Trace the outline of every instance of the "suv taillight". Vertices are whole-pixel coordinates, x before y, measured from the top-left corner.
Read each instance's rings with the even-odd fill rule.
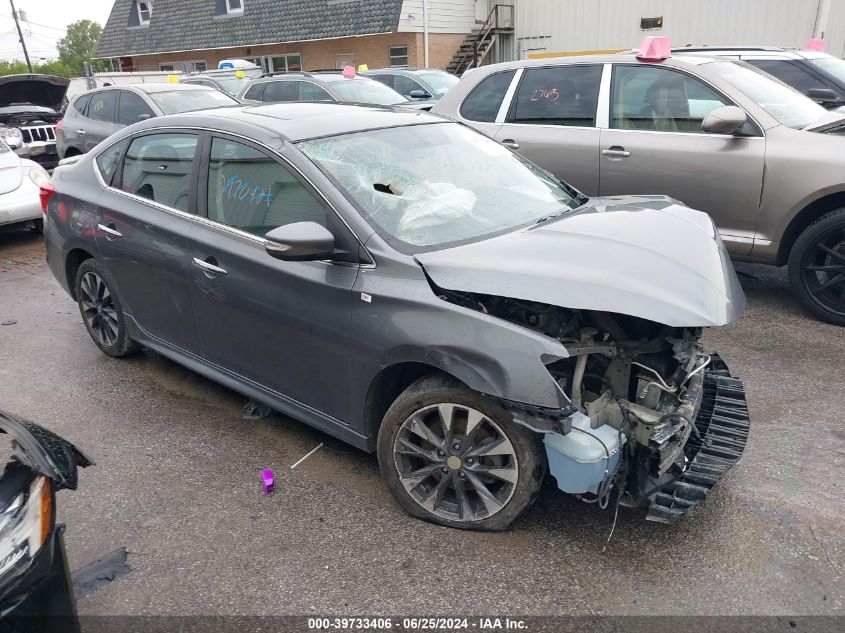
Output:
[[[46,215],[47,208],[50,200],[56,192],[55,188],[48,183],[41,185],[39,189],[39,194],[42,212],[42,213]]]

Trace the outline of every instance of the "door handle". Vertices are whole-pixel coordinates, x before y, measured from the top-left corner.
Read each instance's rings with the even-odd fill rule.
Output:
[[[77,134],[82,135],[86,135],[87,133],[85,130],[81,129],[77,129],[76,132]]]
[[[209,276],[220,275],[226,275],[228,271],[216,265],[216,261],[213,257],[206,258],[212,260],[214,263],[194,257],[193,262],[194,266],[200,269]]]
[[[619,146],[614,146],[612,147],[601,151],[602,155],[607,156],[613,158],[622,158],[630,156],[630,152]]]
[[[115,224],[111,223],[107,225],[102,224],[98,224],[97,227],[99,230],[106,234],[107,238],[110,239],[118,238],[122,237],[122,233],[116,230]]]
[[[501,144],[513,150],[518,150],[520,147],[520,145],[512,139],[506,139],[501,142]]]

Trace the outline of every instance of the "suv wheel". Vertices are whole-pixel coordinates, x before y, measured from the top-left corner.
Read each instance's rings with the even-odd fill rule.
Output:
[[[108,355],[118,357],[126,355],[139,349],[139,345],[129,338],[125,318],[120,300],[114,292],[114,284],[107,272],[97,260],[92,258],[84,261],[78,269],[75,282],[75,289],[78,303],[83,320],[90,336],[102,351]]]
[[[820,319],[845,327],[845,209],[839,209],[823,216],[801,233],[791,251],[788,264],[790,282],[802,305]]]
[[[546,457],[539,436],[513,422],[511,415],[492,400],[443,375],[436,375],[418,380],[398,397],[386,414],[378,436],[378,456],[381,472],[394,498],[410,514],[428,521],[455,528],[481,530],[504,530],[534,503],[546,473]]]

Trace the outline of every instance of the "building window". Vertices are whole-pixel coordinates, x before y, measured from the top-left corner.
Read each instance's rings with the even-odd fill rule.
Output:
[[[267,72],[297,72],[302,71],[301,54],[297,53],[284,54],[265,57],[265,65],[267,68]]]
[[[160,63],[158,68],[162,71],[169,72],[174,72],[175,69],[173,64],[164,64]]]
[[[401,46],[389,46],[389,63],[390,67],[408,67],[408,47],[405,45]]]
[[[152,9],[152,3],[148,1],[137,1],[137,7],[139,22],[142,25],[149,25]]]
[[[227,11],[229,14],[242,13],[243,11],[243,0],[227,0]]]

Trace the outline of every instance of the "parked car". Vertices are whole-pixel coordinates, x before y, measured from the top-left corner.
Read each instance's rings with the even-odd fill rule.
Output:
[[[631,54],[518,61],[474,69],[431,110],[469,124],[516,150],[591,196],[662,193],[711,214],[733,259],[789,266],[790,283],[802,304],[819,318],[845,326],[845,152],[845,116],[828,111],[782,83],[741,61],[681,54],[658,62],[642,61]]]
[[[59,160],[56,148],[56,123],[61,117],[61,110],[69,82],[67,78],[36,74],[0,76],[0,139],[10,145],[19,156],[35,161],[47,169],[55,167]]]
[[[35,229],[41,229],[42,219],[39,197],[40,186],[48,182],[50,177],[43,167],[33,161],[18,157],[0,138],[0,226],[4,225],[27,222]]]
[[[56,491],[63,489],[76,490],[78,481],[77,470],[94,464],[80,449],[48,430],[31,422],[18,419],[0,410],[0,434],[7,434],[11,450],[7,453],[0,481],[0,611],[0,628],[5,631],[37,631],[41,633],[76,633],[80,631],[73,588],[63,538],[64,526],[56,524]]]
[[[436,69],[390,68],[374,69],[361,74],[381,82],[412,101],[427,101],[431,103],[438,100],[460,81],[458,77],[444,71]]]
[[[186,84],[160,83],[148,83],[98,89],[83,93],[73,99],[59,125],[56,143],[60,157],[64,158],[85,153],[109,136],[124,127],[145,119],[192,110],[238,105],[238,101],[217,89]]]
[[[46,259],[57,280],[77,302],[90,336],[105,354],[122,357],[144,345],[262,403],[365,450],[377,452],[381,471],[398,503],[416,517],[459,528],[503,529],[532,504],[549,467],[561,489],[605,506],[613,489],[618,501],[646,507],[649,519],[670,523],[698,504],[743,451],[749,425],[742,386],[718,356],[702,348],[702,328],[727,324],[741,315],[745,299],[726,252],[708,216],[660,195],[590,199],[509,150],[465,126],[423,112],[332,104],[280,104],[177,115],[142,122],[57,173],[44,189]]]
[[[254,79],[245,75],[240,78],[233,73],[224,75],[219,74],[213,75],[191,75],[179,81],[184,84],[199,85],[214,88],[223,92],[233,97],[237,97],[240,91]]]
[[[341,102],[377,105],[408,105],[409,101],[399,93],[377,81],[357,74],[351,77],[345,77],[341,71],[331,71],[309,72],[302,71],[277,74],[257,79],[242,89],[238,96],[241,101],[251,103],[304,101],[315,102]]]
[[[809,97],[821,105],[829,109],[839,108],[845,106],[845,60],[820,51],[795,50],[772,47],[740,47],[707,47],[674,49],[674,54],[694,54],[739,59],[771,75]]]

